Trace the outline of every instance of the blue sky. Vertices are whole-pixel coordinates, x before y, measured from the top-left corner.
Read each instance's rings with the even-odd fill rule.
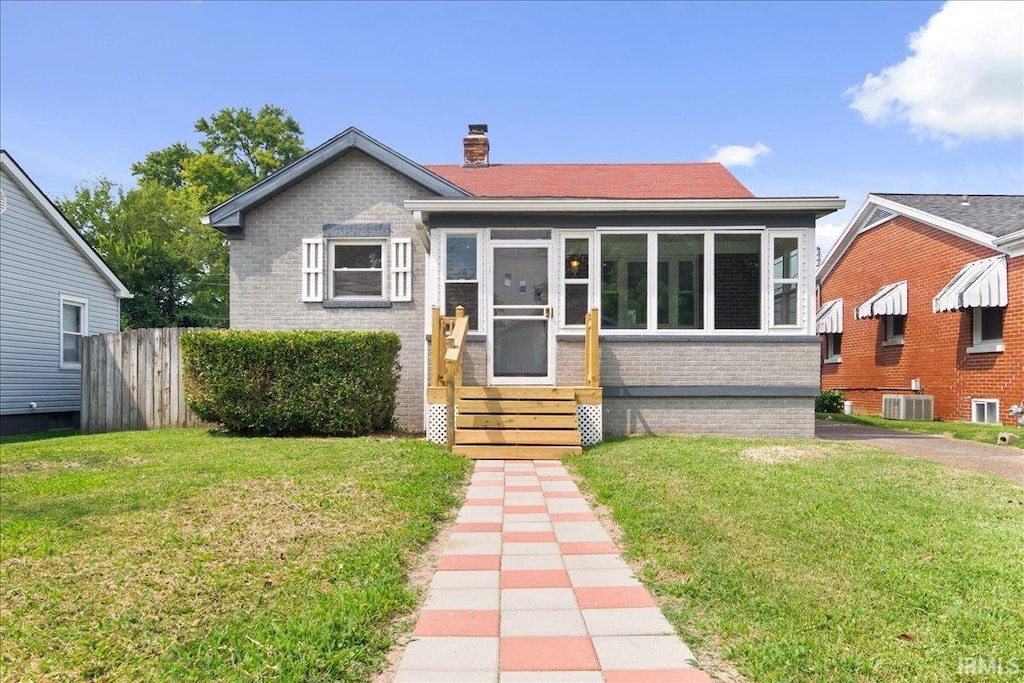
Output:
[[[69,194],[75,184],[104,176],[130,185],[130,163],[179,139],[194,143],[193,122],[224,107],[282,105],[300,122],[310,147],[352,124],[421,163],[458,163],[466,123],[489,123],[493,162],[701,161],[722,153],[735,174],[757,195],[840,195],[850,207],[818,225],[825,246],[869,192],[1024,193],[1024,48],[1024,15],[1007,2],[992,12],[934,2],[886,3],[421,4],[267,3],[1,3],[0,8],[0,142],[50,196]],[[912,46],[911,35],[928,26]]]

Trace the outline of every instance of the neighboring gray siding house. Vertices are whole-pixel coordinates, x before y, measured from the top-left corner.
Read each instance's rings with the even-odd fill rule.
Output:
[[[80,371],[81,338],[88,335],[119,330],[120,298],[131,297],[126,288],[5,150],[0,152],[0,186],[4,213],[0,214],[0,432],[17,433],[76,426],[80,409],[81,378]]]
[[[819,387],[818,339],[814,327],[813,249],[815,220],[844,206],[839,198],[756,198],[720,164],[491,164],[486,126],[472,126],[464,142],[463,166],[421,166],[355,129],[349,129],[253,187],[213,209],[204,220],[230,239],[231,328],[255,329],[385,329],[397,332],[402,341],[398,418],[401,427],[436,437],[438,396],[430,390],[429,347],[433,306],[450,316],[461,304],[472,322],[464,360],[465,386],[520,389],[523,398],[529,387],[581,387],[584,383],[584,316],[591,308],[600,310],[600,386],[597,393],[581,391],[580,430],[592,435],[646,432],[813,436],[813,399]]]

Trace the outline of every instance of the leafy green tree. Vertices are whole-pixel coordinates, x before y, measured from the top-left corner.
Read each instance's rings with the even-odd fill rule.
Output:
[[[198,218],[209,209],[305,154],[301,128],[283,108],[265,104],[255,114],[248,108],[226,108],[195,123],[195,131],[203,135],[195,149],[180,141],[151,153],[130,168],[139,181],[138,187],[127,190],[105,178],[76,188],[73,195],[58,202],[61,209],[126,284],[136,298],[122,302],[122,328],[171,326],[225,327],[228,322],[228,253],[226,241],[214,230],[201,224]]]

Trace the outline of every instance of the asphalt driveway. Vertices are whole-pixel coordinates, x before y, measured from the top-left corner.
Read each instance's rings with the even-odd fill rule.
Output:
[[[855,441],[872,445],[897,453],[926,459],[959,468],[1000,477],[1024,483],[1024,450],[1002,446],[990,445],[938,436],[917,434],[874,427],[848,424],[826,420],[815,420],[816,439],[837,441]]]

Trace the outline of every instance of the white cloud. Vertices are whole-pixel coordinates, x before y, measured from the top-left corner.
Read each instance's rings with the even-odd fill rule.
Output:
[[[952,144],[963,139],[1010,139],[1024,134],[1024,2],[966,2],[952,1],[946,3],[923,27],[909,36],[910,56],[898,64],[887,67],[878,74],[870,74],[859,84],[848,89],[844,94],[868,123],[907,122],[916,134]]]
[[[713,146],[714,154],[707,161],[720,163],[726,166],[751,166],[756,162],[757,158],[772,151],[769,147],[758,141],[754,146],[735,145]]]
[[[848,223],[832,220],[825,220],[823,219],[818,222],[815,232],[815,237],[816,247],[820,249],[821,259],[824,260],[831,251],[839,236]],[[833,220],[836,216],[830,216]]]

